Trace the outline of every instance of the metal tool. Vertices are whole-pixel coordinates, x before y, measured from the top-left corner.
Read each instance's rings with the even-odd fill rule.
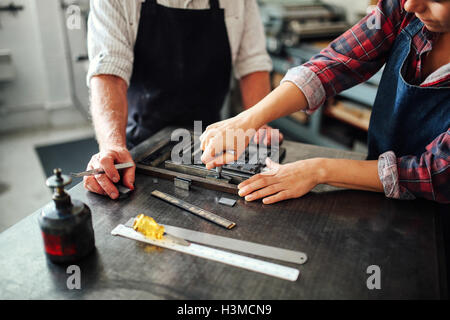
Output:
[[[71,200],[71,197],[65,192],[64,187],[71,183],[72,179],[66,175],[62,175],[61,169],[54,169],[54,175],[48,178],[46,182],[47,186],[54,189],[53,201],[44,207],[38,219],[44,242],[44,247],[46,255],[50,261],[57,263],[67,263],[76,261],[81,259],[94,250],[95,246],[95,241],[92,223],[92,217],[90,209],[83,203],[77,200]]]
[[[218,202],[220,204],[227,205],[225,206],[233,207],[237,201],[234,199],[227,198],[223,197],[221,197]]]
[[[156,240],[150,239],[128,227],[120,223],[116,228],[111,231],[111,234],[115,236],[120,236],[176,251],[200,257],[214,261],[237,267],[283,279],[291,281],[297,281],[299,274],[299,270],[281,265],[268,262],[212,248],[192,243],[188,246],[183,246],[163,240]]]
[[[187,202],[157,190],[155,190],[150,194],[178,207],[190,212],[207,220],[217,224],[228,229],[232,229],[236,224],[233,222],[217,215],[206,210],[200,208]]]
[[[190,244],[189,242],[179,237],[173,236],[172,234],[168,234],[166,231],[164,234],[164,239],[170,241],[171,241],[176,244],[184,246],[189,246]]]
[[[168,225],[162,225],[169,234],[192,242],[210,245],[211,246],[246,253],[272,259],[299,264],[304,264],[307,260],[307,255],[303,252],[285,249],[236,239],[225,237],[215,235],[177,227]],[[128,227],[132,227],[135,218],[132,218],[124,225]]]
[[[176,187],[189,191],[192,181],[189,179],[181,178],[177,177],[175,178],[174,179],[174,183],[175,187]]]
[[[69,174],[73,177],[81,177],[88,176],[105,173],[104,169],[102,168],[97,168],[95,169],[94,169],[77,173],[71,173]],[[125,163],[115,164],[114,167],[118,170],[133,167],[134,165],[134,163],[132,162],[129,162]]]
[[[217,177],[218,178],[220,179],[221,177],[222,168],[223,167],[219,166],[214,169],[216,169]]]

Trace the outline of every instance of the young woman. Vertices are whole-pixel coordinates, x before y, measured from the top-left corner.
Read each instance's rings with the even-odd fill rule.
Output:
[[[251,109],[245,111],[233,118],[216,123],[208,127],[201,137],[203,152],[202,160],[209,169],[235,159],[237,152],[226,152],[220,156],[214,156],[225,150],[236,150],[230,141],[222,142],[228,130],[243,129],[256,129],[266,123],[299,110],[311,113],[321,106],[327,98],[368,79],[386,64],[372,113],[368,136],[368,157],[366,161],[317,158],[281,165],[268,160],[267,165],[273,170],[256,175],[239,185],[239,195],[250,201],[262,198],[264,205],[304,195],[318,184],[327,184],[355,189],[382,192],[388,197],[400,199],[411,199],[421,197],[444,203],[450,202],[450,0],[381,0],[375,10],[304,65],[289,70],[279,86]],[[217,150],[216,145],[222,146],[224,150]]]

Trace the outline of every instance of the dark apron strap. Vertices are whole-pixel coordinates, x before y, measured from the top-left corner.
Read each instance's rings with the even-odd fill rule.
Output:
[[[231,51],[226,26],[224,9],[219,8],[219,0],[209,0],[210,8],[202,10],[173,8],[157,4],[157,0],[146,0],[142,5],[138,31],[135,45],[133,70],[127,94],[128,106],[127,142],[131,145],[135,145],[167,125],[182,126],[192,126],[194,120],[202,120],[205,126],[220,120],[220,111],[229,88],[232,65]],[[205,81],[205,79],[214,79],[214,81]]]
[[[220,9],[219,4],[219,0],[210,0],[209,3],[210,3],[210,7],[212,10],[216,10]]]
[[[216,10],[220,9],[219,2],[219,0],[209,0],[210,8],[212,10]],[[149,2],[151,6],[156,6],[157,4],[157,0],[145,0]]]

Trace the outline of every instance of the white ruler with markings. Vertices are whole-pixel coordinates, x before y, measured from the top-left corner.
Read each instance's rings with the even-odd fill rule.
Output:
[[[279,278],[291,281],[297,281],[299,274],[299,270],[281,265],[228,252],[192,243],[188,246],[180,245],[170,241],[160,240],[155,240],[148,238],[132,229],[120,223],[116,228],[112,230],[111,234],[115,236],[116,235],[151,244],[157,246],[192,255],[233,266]]]

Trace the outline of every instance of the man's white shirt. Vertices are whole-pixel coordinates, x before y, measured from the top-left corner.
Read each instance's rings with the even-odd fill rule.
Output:
[[[134,54],[134,45],[136,40],[142,3],[146,0],[91,0],[88,24],[88,50],[90,62],[87,78],[88,87],[92,76],[100,74],[111,74],[121,77],[129,84],[133,68]],[[238,79],[248,74],[259,71],[269,71],[273,68],[271,60],[267,52],[264,31],[256,0],[219,0],[219,6],[225,10],[225,21],[231,50],[231,54],[234,73]],[[169,7],[191,9],[209,9],[209,0],[157,0],[158,4]]]

